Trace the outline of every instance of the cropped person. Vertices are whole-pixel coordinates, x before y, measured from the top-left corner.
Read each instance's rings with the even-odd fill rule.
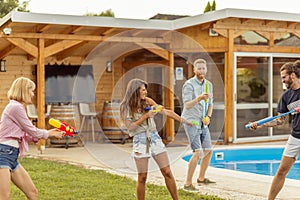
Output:
[[[157,131],[153,116],[158,112],[190,126],[192,126],[192,123],[185,120],[172,111],[167,109],[157,109],[162,107],[155,102],[155,101],[147,96],[147,82],[140,79],[133,79],[128,83],[124,98],[121,103],[120,108],[121,119],[123,120],[129,132],[130,136],[133,136],[133,155],[136,165],[138,173],[138,178],[136,187],[137,197],[138,200],[144,200],[145,198],[147,174],[148,172],[148,161],[151,156],[153,157],[159,167],[161,172],[164,177],[167,188],[173,200],[178,200],[178,195],[175,180],[171,170],[166,148],[162,140]],[[146,109],[150,107],[150,111]]]
[[[300,153],[300,114],[292,115],[292,129],[284,150],[280,165],[274,177],[269,191],[268,198],[270,200],[274,200],[280,191],[283,187],[286,177],[289,171],[295,162]],[[278,114],[287,112],[300,106],[300,61],[296,61],[295,63],[285,63],[280,69],[280,74],[282,82],[286,86],[287,90],[283,94],[280,99],[277,109]],[[257,122],[253,122],[250,127],[251,130],[255,130],[259,128],[268,127],[272,127],[285,124],[288,118],[285,115],[270,122],[258,126]]]
[[[27,199],[33,200],[37,200],[37,190],[31,178],[27,172],[18,161],[19,153],[22,159],[24,152],[28,150],[28,142],[31,141],[36,142],[41,138],[46,139],[50,137],[62,138],[62,133],[54,129],[48,130],[39,129],[35,127],[27,116],[25,108],[26,104],[31,103],[31,100],[34,95],[35,83],[28,78],[18,77],[12,84],[8,92],[9,103],[5,108],[2,114],[0,124],[0,195],[0,199],[3,200],[10,199],[10,189],[11,181],[26,195]]]
[[[184,125],[184,128],[189,140],[191,149],[193,150],[192,156],[189,162],[188,167],[187,175],[184,186],[184,189],[190,191],[197,191],[198,189],[194,186],[192,180],[195,171],[202,154],[200,166],[200,172],[197,179],[197,184],[206,184],[215,183],[215,182],[205,177],[207,169],[209,165],[212,154],[212,148],[211,137],[209,129],[210,119],[212,117],[213,107],[213,92],[212,83],[205,78],[207,71],[207,67],[205,59],[198,59],[194,61],[193,68],[194,76],[185,82],[182,89],[182,97],[184,106],[183,111],[181,116],[188,120],[192,120],[198,123],[198,125],[192,127]]]

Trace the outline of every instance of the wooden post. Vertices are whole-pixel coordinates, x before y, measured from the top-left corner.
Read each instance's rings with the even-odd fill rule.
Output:
[[[194,76],[193,65],[193,63],[189,62],[188,63],[188,75],[187,79],[188,79]],[[192,61],[190,54],[188,57],[188,61]]]
[[[165,92],[165,107],[169,109],[174,111],[174,88],[174,56],[172,52],[169,52],[169,67],[168,74],[170,71],[170,73],[166,78],[166,86],[168,87]],[[172,142],[174,139],[175,134],[174,121],[173,119],[167,118],[166,121],[166,134],[168,141],[166,142]]]
[[[228,51],[225,55],[225,84],[225,113],[224,134],[224,143],[228,143],[230,137],[233,138],[233,132],[234,128],[233,124],[234,124],[233,108],[234,108],[233,104],[234,100],[233,85],[233,69],[234,65],[233,60],[234,40],[234,34],[233,30],[228,30]]]
[[[44,39],[38,39],[38,48],[37,67],[37,104],[38,118],[38,122],[37,124],[38,128],[45,128],[45,82],[45,78],[44,55]],[[42,152],[45,147],[46,142],[45,139],[40,139],[38,143],[38,150]]]

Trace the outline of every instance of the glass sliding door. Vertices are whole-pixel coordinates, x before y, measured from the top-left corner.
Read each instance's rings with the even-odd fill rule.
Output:
[[[270,60],[269,56],[264,55],[236,54],[236,90],[235,94],[236,122],[236,139],[248,138],[253,136],[257,137],[268,136],[269,134],[268,129],[261,129],[254,133],[251,131],[245,129],[245,125],[248,123],[268,116],[269,111],[269,107],[268,103],[269,99],[269,83],[268,72],[270,68]]]
[[[293,62],[298,59],[299,59],[300,55],[273,54],[265,53],[235,53],[235,64],[234,68],[235,76],[234,93],[235,97],[234,102],[235,127],[234,134],[234,142],[268,140],[286,138],[289,133],[290,128],[289,124],[281,127],[259,129],[255,131],[246,130],[245,127],[246,124],[272,115],[276,115],[277,104],[282,94],[284,89],[281,81],[279,69],[286,62]]]

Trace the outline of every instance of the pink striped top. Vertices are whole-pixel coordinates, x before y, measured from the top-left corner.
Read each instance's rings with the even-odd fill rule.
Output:
[[[47,139],[48,137],[48,131],[44,129],[40,129],[34,126],[28,117],[25,109],[23,105],[19,102],[14,100],[10,100],[9,104],[5,108],[2,114],[0,122],[0,143],[10,140],[17,140],[19,144],[20,152],[20,157],[23,157],[25,151],[28,151],[28,142],[32,141],[33,142],[37,142],[40,138]]]

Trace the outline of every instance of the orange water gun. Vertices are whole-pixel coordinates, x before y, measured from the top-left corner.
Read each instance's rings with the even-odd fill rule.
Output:
[[[64,136],[68,136],[71,137],[78,132],[74,130],[74,128],[66,123],[56,119],[52,118],[49,119],[49,124],[54,127],[61,131],[65,132]]]
[[[145,111],[150,111],[156,113],[160,112],[165,108],[161,105],[156,105],[158,106],[150,106],[152,107],[149,106],[145,108]]]

